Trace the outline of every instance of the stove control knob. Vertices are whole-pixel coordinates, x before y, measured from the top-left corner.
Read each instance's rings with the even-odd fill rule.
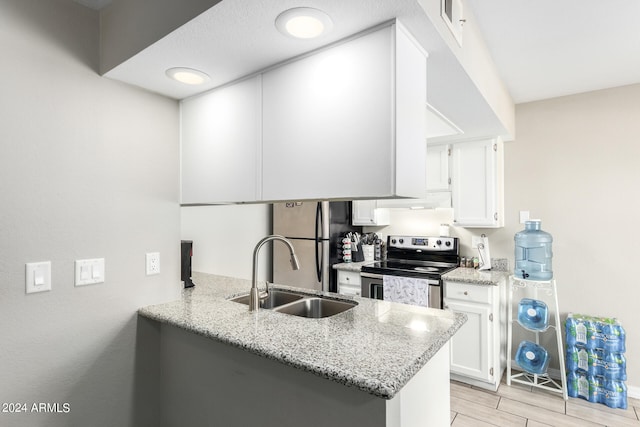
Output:
[[[392,239],[391,242],[393,244],[397,243],[396,242],[396,239]]]
[[[441,240],[437,240],[436,243],[439,247],[442,243],[442,241]]]
[[[400,238],[399,241],[400,244],[403,244],[404,243],[404,239]]]
[[[447,246],[451,246],[451,241],[446,241],[445,244]]]

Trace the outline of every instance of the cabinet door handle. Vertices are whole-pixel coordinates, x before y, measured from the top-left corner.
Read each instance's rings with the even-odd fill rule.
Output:
[[[468,291],[464,291],[464,295],[468,295]]]
[[[494,213],[494,220],[496,220],[497,222],[498,218],[498,213],[496,213],[498,212]]]

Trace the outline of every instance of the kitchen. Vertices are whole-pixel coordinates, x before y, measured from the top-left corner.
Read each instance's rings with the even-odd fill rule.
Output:
[[[179,208],[179,113],[176,101],[97,76],[98,14],[74,3],[58,1],[45,6],[21,2],[2,2],[3,51],[8,64],[2,84],[3,137],[2,174],[2,307],[3,319],[2,384],[12,384],[12,391],[3,390],[3,401],[74,402],[65,425],[96,424],[102,419],[106,425],[154,425],[154,415],[135,411],[133,405],[152,398],[156,390],[144,367],[153,362],[154,343],[136,345],[136,328],[151,328],[136,322],[135,312],[140,307],[175,299],[179,294],[179,264],[176,243],[181,237],[197,240],[193,261],[196,270],[249,279],[251,251],[256,242],[270,232],[270,208],[261,204]],[[545,228],[554,235],[554,265],[562,310],[617,316],[627,328],[629,360],[637,352],[638,333],[634,326],[636,292],[629,267],[634,265],[629,243],[640,237],[633,223],[639,209],[630,186],[639,181],[634,161],[638,156],[638,147],[631,138],[637,133],[638,84],[516,105],[517,141],[505,143],[505,228],[481,230],[489,237],[493,257],[512,259],[514,233],[521,229],[517,213],[524,209],[543,219]],[[439,224],[452,221],[448,211],[393,210],[386,234],[436,234]],[[73,289],[73,261],[77,259],[106,257],[106,285]],[[52,292],[24,296],[24,263],[43,260],[52,260]],[[161,253],[161,274],[147,277],[142,266],[145,252]],[[451,228],[462,243],[461,254],[469,254],[472,230]],[[51,425],[51,414],[30,414],[29,424]],[[638,385],[637,366],[629,364],[629,385]],[[599,286],[605,276],[608,283],[604,290]],[[597,264],[598,279],[589,266]],[[192,237],[196,231],[210,239]]]

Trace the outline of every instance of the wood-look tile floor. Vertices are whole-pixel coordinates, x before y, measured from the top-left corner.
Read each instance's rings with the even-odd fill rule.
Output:
[[[506,385],[504,380],[496,392],[491,392],[451,380],[451,427],[514,426],[525,426],[529,427],[552,426],[561,427],[565,426],[586,427],[596,426],[619,427],[631,426],[640,427],[640,400],[628,398],[628,409],[613,409],[601,404],[594,404],[578,398],[570,398],[565,402],[559,394],[519,384]]]

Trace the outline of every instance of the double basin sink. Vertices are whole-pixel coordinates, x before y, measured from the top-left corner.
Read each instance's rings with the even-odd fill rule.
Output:
[[[270,289],[267,297],[260,300],[260,308],[267,309],[286,314],[309,318],[326,318],[343,312],[355,307],[357,303],[326,298],[315,295],[307,295],[276,289]],[[231,301],[248,305],[250,295],[246,294],[230,299]]]

